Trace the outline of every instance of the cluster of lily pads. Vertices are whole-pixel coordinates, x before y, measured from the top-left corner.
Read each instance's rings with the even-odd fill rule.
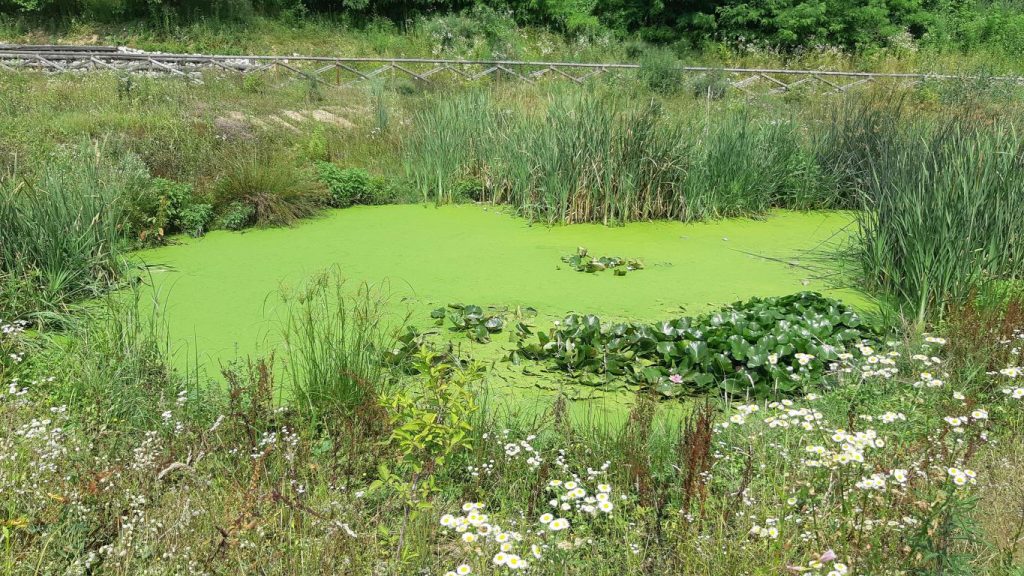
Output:
[[[575,271],[593,273],[608,270],[613,270],[616,276],[623,276],[629,271],[638,270],[644,267],[642,261],[638,259],[625,259],[618,257],[596,257],[588,255],[588,249],[579,246],[576,253],[562,257],[562,262],[569,264]]]
[[[509,358],[515,362],[528,359],[548,362],[551,369],[568,373],[584,383],[602,384],[613,378],[620,378],[668,397],[707,391],[717,386],[731,395],[748,395],[761,398],[800,392],[819,377],[849,349],[854,350],[865,342],[879,342],[884,335],[845,304],[813,292],[802,292],[784,297],[756,298],[736,303],[716,312],[695,317],[685,317],[653,324],[633,323],[603,324],[598,316],[572,314],[559,321],[548,333],[538,333],[538,341],[520,344]]]
[[[466,305],[454,303],[433,310],[430,315],[438,326],[444,325],[446,317],[450,323],[452,332],[465,332],[468,337],[475,341],[482,343],[488,343],[492,334],[500,333],[506,326],[506,317],[511,316],[518,334],[530,334],[527,321],[537,315],[536,309],[518,307],[511,311],[508,307],[490,307],[486,309],[477,305]]]

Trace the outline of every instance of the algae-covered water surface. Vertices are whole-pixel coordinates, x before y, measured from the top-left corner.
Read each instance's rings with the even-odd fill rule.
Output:
[[[278,291],[333,266],[354,285],[361,282],[386,283],[394,308],[427,326],[431,309],[453,302],[483,305],[531,306],[538,311],[537,328],[543,330],[568,312],[593,313],[610,318],[654,321],[698,312],[752,296],[782,295],[802,290],[816,290],[857,302],[856,293],[835,288],[835,278],[821,257],[850,236],[851,214],[776,212],[762,220],[740,219],[707,223],[649,222],[609,228],[599,225],[543,226],[478,206],[444,206],[405,205],[343,209],[290,228],[252,230],[246,233],[214,232],[204,237],[141,253],[163,306],[177,361],[182,365],[196,361],[210,369],[239,356],[253,356],[271,351],[278,337]],[[560,258],[585,245],[592,254],[642,259],[646,268],[619,277],[610,272],[589,274],[575,271]]]

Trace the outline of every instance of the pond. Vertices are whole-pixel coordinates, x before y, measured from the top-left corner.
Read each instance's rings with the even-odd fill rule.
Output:
[[[179,368],[199,366],[211,375],[233,358],[266,354],[273,349],[279,333],[278,291],[333,266],[355,286],[364,281],[386,284],[396,311],[411,314],[415,322],[430,326],[429,310],[454,302],[487,306],[531,306],[538,311],[536,327],[543,331],[568,312],[595,313],[605,318],[655,321],[693,314],[753,296],[783,295],[803,290],[816,290],[856,305],[866,303],[856,291],[841,288],[841,276],[829,255],[849,239],[855,227],[853,214],[836,212],[775,212],[761,220],[737,219],[705,223],[651,222],[612,227],[599,225],[543,226],[482,206],[395,205],[334,210],[290,228],[261,229],[240,233],[219,231],[138,254],[159,297]],[[641,259],[646,267],[618,277],[611,272],[582,273],[560,260],[582,245],[592,254]],[[493,390],[517,387],[542,390],[562,386],[534,380],[509,370],[495,370]],[[500,338],[488,345],[473,344],[464,335],[452,335],[476,357],[497,361],[509,343]],[[604,397],[603,393],[577,392],[578,397]],[[549,402],[542,393],[537,402]]]

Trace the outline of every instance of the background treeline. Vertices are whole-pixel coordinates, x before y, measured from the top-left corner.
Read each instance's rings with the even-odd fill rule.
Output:
[[[972,51],[985,50],[1010,55],[1024,54],[1024,4],[1015,0],[601,0],[501,0],[486,3],[463,0],[0,0],[0,15],[51,25],[78,20],[111,24],[143,21],[162,28],[201,21],[247,22],[257,17],[269,17],[295,23],[315,19],[358,26],[385,23],[405,29],[422,21],[469,15],[472,25],[491,27],[504,19],[521,26],[541,27],[574,38],[635,38],[688,50],[706,48],[710,45],[792,51],[806,49],[836,48],[861,51],[878,49],[911,50],[921,46],[944,50]]]

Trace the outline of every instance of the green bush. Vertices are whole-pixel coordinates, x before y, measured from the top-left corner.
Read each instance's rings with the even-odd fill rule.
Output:
[[[366,170],[359,168],[341,168],[334,164],[326,162],[319,162],[317,168],[320,180],[325,184],[328,190],[330,205],[336,207],[344,207],[365,202],[369,192],[371,183],[370,175]]]
[[[325,129],[322,125],[317,125],[310,134],[309,138],[305,144],[305,156],[310,159],[316,161],[325,161],[330,159],[330,148],[328,140],[326,136]]]
[[[370,180],[366,197],[363,203],[375,205],[381,205],[397,203],[407,199],[412,195],[407,183],[403,180],[380,176],[373,176]]]
[[[217,221],[218,227],[230,230],[241,230],[255,224],[255,207],[250,204],[242,202],[232,202],[221,213]]]
[[[195,203],[188,206],[180,211],[177,216],[177,225],[179,230],[194,237],[202,236],[206,231],[214,216],[212,204]]]
[[[485,186],[483,181],[479,178],[465,177],[457,180],[451,185],[452,195],[457,199],[465,199],[475,201],[479,201],[483,200],[485,193]]]
[[[215,207],[219,209],[226,228],[237,229],[244,224],[262,226],[289,225],[299,218],[313,214],[322,200],[317,188],[307,175],[293,166],[287,158],[273,158],[257,153],[250,153],[228,160],[221,176],[214,185]],[[241,208],[239,204],[249,207]]]
[[[721,70],[713,70],[697,76],[693,81],[691,85],[692,92],[695,98],[700,98],[716,100],[724,97],[728,91],[729,83],[727,76]]]

